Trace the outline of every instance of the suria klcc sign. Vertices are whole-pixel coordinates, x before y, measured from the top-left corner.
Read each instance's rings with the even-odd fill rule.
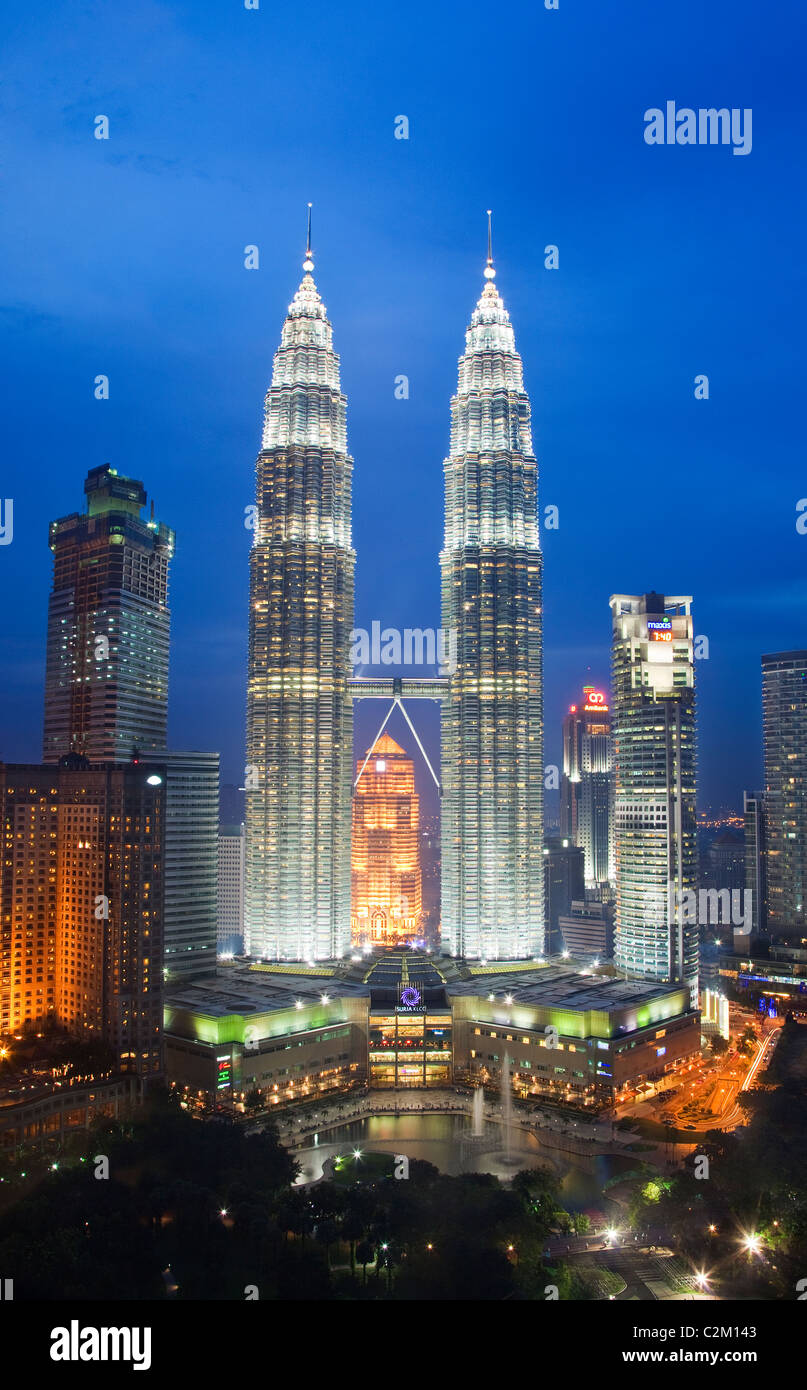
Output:
[[[420,992],[412,985],[406,985],[402,990],[400,996],[400,1003],[395,1012],[425,1012],[425,1007],[422,1006],[422,998]]]

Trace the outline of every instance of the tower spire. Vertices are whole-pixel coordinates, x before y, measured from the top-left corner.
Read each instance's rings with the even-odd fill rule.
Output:
[[[492,281],[495,277],[495,270],[493,266],[492,247],[492,210],[487,209],[488,227],[488,247],[487,262],[484,274],[485,280]]]
[[[308,202],[307,226],[306,255],[303,264],[303,269],[308,273],[312,272],[314,268],[311,247],[311,215],[312,203]]]

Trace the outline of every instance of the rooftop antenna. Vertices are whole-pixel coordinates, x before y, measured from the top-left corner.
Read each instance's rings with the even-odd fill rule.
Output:
[[[493,266],[492,249],[492,210],[487,209],[488,227],[488,246],[487,263],[484,272],[484,276],[486,280],[491,281],[495,278],[495,270]]]
[[[303,269],[308,273],[312,272],[314,268],[311,247],[311,237],[312,203],[308,202],[307,227],[306,256],[303,265]]]

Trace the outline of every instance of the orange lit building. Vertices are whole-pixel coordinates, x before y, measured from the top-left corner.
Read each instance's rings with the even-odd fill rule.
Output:
[[[360,758],[355,769],[359,780],[354,792],[352,830],[352,937],[354,944],[398,945],[419,935],[422,908],[419,839],[419,798],[415,789],[413,762],[390,736],[385,732],[368,752],[368,759]]]
[[[81,1041],[105,1041],[114,1052],[116,1070],[149,1076],[162,1070],[162,1024],[164,767],[145,763],[91,765],[86,758],[70,754],[58,765],[0,764],[0,1036],[17,1035],[17,1030],[56,1021]]]

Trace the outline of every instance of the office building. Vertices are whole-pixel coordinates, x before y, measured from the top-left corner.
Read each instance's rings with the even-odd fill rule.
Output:
[[[54,1020],[80,1039],[107,1043],[112,1068],[147,1078],[161,1071],[162,1001],[162,891],[165,767],[155,762],[95,765],[76,755],[69,755],[57,765],[0,764],[0,806],[3,846],[0,909],[2,929],[2,976],[0,980],[0,1032],[6,1034]]]
[[[534,957],[544,950],[543,868],[542,562],[537,519],[537,465],[531,437],[530,408],[509,316],[497,288],[489,243],[484,289],[472,315],[459,365],[458,390],[451,403],[450,453],[445,462],[445,534],[441,557],[442,629],[457,633],[457,666],[442,704],[442,941],[448,954],[490,960]]]
[[[351,930],[354,945],[395,946],[413,942],[420,934],[422,895],[420,851],[419,798],[415,788],[414,763],[388,733],[383,733],[357,762],[353,801]]]
[[[751,892],[752,916],[752,936],[767,935],[767,907],[764,794],[756,792],[744,792],[744,852],[745,872],[744,887]]]
[[[316,960],[340,956],[350,943],[352,700],[348,690],[355,556],[351,543],[351,459],[347,454],[346,409],[331,326],[314,280],[309,236],[303,278],[288,310],[265,404],[263,438],[256,466],[256,515],[251,556],[247,714],[245,947],[249,953],[268,959]]]
[[[615,759],[615,832],[616,896],[615,962],[620,971],[633,978],[687,984],[694,1007],[698,1006],[698,922],[681,910],[684,893],[697,887],[694,643],[691,597],[671,597],[651,592],[640,596],[614,595],[610,601],[613,624],[613,699]]]
[[[563,769],[560,789],[561,837],[567,838],[584,850],[584,875],[587,888],[608,892],[614,875],[613,800],[613,753],[609,707],[606,693],[586,685],[579,703],[572,705],[563,723]]]
[[[805,934],[805,896],[807,892],[807,651],[801,650],[762,656],[762,675],[764,767],[765,852],[767,899],[767,929],[772,937],[802,938]]]
[[[87,512],[68,515],[50,525],[50,546],[55,561],[48,617],[43,762],[55,763],[67,753],[78,753],[94,763],[127,762],[136,746],[145,755],[166,747],[169,647],[168,570],[174,547],[174,531],[153,519],[140,517],[147,500],[142,482],[120,475],[107,464],[89,471],[85,484]]]
[[[600,901],[574,900],[567,913],[560,915],[558,924],[562,951],[573,957],[602,962],[612,960],[614,952],[614,906]]]
[[[190,979],[214,973],[216,966],[218,910],[218,847],[219,753],[167,751],[160,755],[166,769],[165,828],[164,978],[167,986],[181,979]]]
[[[218,914],[217,949],[219,956],[243,953],[245,858],[244,825],[220,825],[218,836]]]
[[[560,931],[560,919],[570,913],[572,902],[584,898],[584,852],[582,848],[573,844],[568,838],[545,837],[543,851],[544,879],[544,893],[546,920],[545,951],[548,956],[563,949]]]

